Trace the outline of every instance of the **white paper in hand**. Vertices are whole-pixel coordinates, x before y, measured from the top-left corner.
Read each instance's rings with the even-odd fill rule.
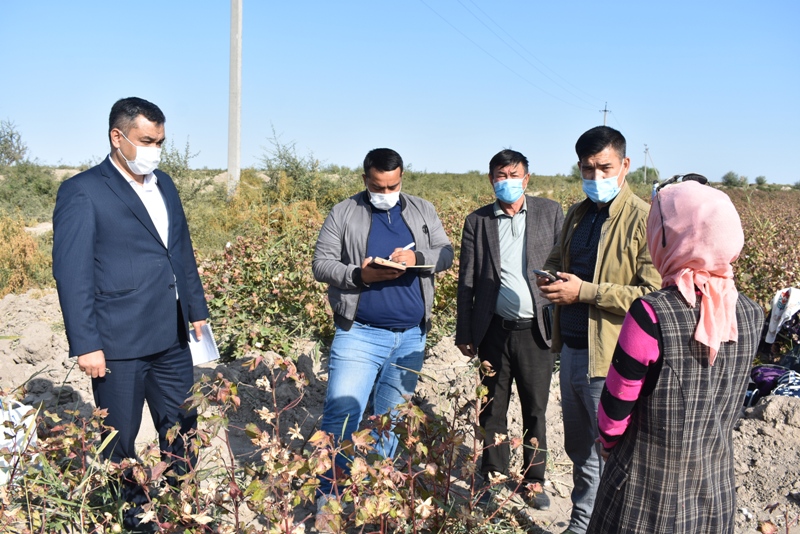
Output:
[[[206,324],[201,327],[202,336],[200,340],[197,339],[194,328],[190,328],[190,336],[189,345],[193,362],[195,366],[218,359],[220,356],[211,328],[210,324]]]

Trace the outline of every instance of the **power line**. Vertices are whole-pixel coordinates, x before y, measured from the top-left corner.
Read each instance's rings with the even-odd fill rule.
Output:
[[[476,47],[499,64],[518,77],[530,85],[547,95],[568,105],[581,109],[588,110],[588,108],[571,103],[551,93],[540,87],[513,69],[482,47],[471,38],[459,29],[433,8],[424,0],[420,0],[420,2],[427,7],[447,24]]]
[[[592,103],[577,95],[562,85],[521,54],[502,37],[465,5],[462,0],[456,0],[460,5],[485,27],[528,64],[549,80],[566,92],[587,104],[592,105]],[[502,30],[518,47],[522,49],[544,66],[547,68],[546,65],[520,43],[506,30],[502,26],[498,24],[472,0],[469,0],[480,12],[496,26]]]
[[[615,120],[618,125],[618,130],[623,131],[624,131],[624,129],[621,123],[616,115],[612,110],[608,110],[609,113],[613,116]],[[602,111],[604,110],[599,110]]]
[[[469,0],[476,8],[488,18],[491,22],[512,39],[515,43],[544,67],[573,88],[579,91],[585,95],[599,102],[601,100],[569,82],[570,81],[560,75],[555,70],[550,68],[541,60],[516,39],[513,35],[506,30],[505,27],[499,24],[472,0]]]

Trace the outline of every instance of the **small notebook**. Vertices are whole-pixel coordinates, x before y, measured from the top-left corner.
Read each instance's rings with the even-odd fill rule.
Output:
[[[419,265],[409,266],[379,257],[377,257],[372,260],[371,264],[373,267],[382,268],[389,268],[404,271],[408,269],[427,269],[434,268],[436,265]]]
[[[211,327],[208,323],[201,327],[202,336],[200,340],[197,339],[194,328],[190,327],[190,336],[189,345],[193,362],[195,366],[215,360],[219,359],[220,355],[215,341]]]

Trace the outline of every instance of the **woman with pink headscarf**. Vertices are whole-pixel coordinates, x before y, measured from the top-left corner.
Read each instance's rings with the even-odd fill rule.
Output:
[[[732,429],[739,416],[763,320],[762,308],[736,291],[732,265],[745,242],[739,216],[728,195],[707,185],[700,175],[688,175],[678,184],[678,176],[662,185],[654,195],[647,227],[648,246],[654,265],[663,278],[662,289],[635,301],[625,318],[598,410],[599,439],[606,461],[588,533],[730,533],[734,532],[735,496]]]

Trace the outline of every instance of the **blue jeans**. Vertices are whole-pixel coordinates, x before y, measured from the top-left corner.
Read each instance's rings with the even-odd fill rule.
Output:
[[[370,415],[387,413],[405,401],[403,395],[413,395],[419,375],[406,369],[420,372],[423,363],[426,334],[423,328],[414,327],[402,332],[395,332],[355,322],[349,331],[337,327],[330,352],[328,385],[321,426],[321,430],[332,434],[337,441],[349,439],[358,426],[366,410]],[[397,436],[391,432],[389,437],[376,435],[375,451],[385,457],[393,457],[398,444]],[[320,479],[320,492],[324,494],[333,493],[329,474]],[[348,459],[339,454],[336,458],[336,464],[346,472]]]
[[[561,355],[560,385],[562,400],[565,450],[573,464],[573,480],[574,486],[571,496],[573,505],[569,528],[577,533],[585,533],[590,520],[602,471],[602,462],[599,454],[600,446],[595,441],[598,436],[597,412],[601,395],[605,381],[605,377],[589,378],[588,367],[588,349],[573,349],[564,344]]]

